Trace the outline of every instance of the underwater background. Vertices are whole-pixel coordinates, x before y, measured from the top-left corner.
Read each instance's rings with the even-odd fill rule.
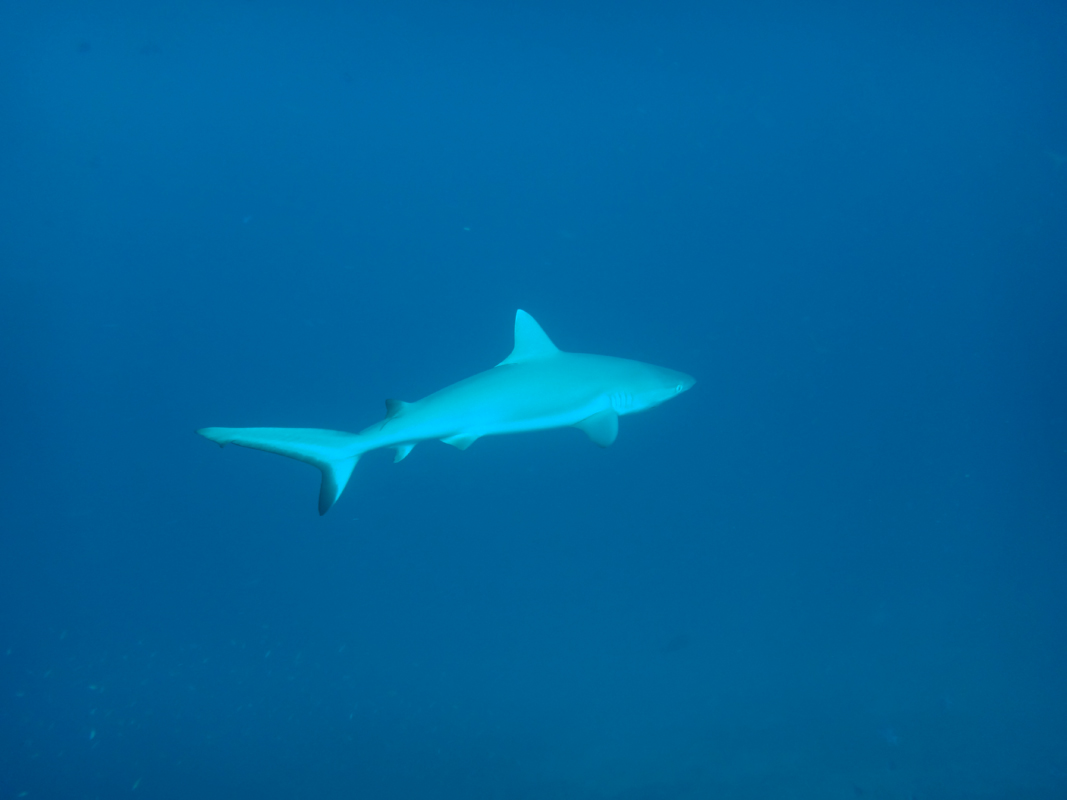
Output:
[[[705,798],[1065,798],[1067,788],[1067,8],[1061,3],[618,2],[55,2],[0,5],[0,402],[4,431],[0,509],[0,798],[480,798],[658,800]],[[601,451],[576,429],[482,439],[466,452],[429,442],[395,466],[388,451],[366,455],[333,511],[317,516],[318,472],[304,464],[240,448],[219,449],[193,432],[202,426],[290,426],[359,430],[384,416],[384,398],[415,400],[506,357],[516,308],[529,310],[561,349],[634,358],[693,374],[697,386],[666,406],[622,419],[617,443]]]

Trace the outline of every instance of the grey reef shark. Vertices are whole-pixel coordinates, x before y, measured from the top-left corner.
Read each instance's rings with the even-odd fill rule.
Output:
[[[395,448],[395,463],[407,457],[418,442],[437,439],[463,450],[483,436],[570,427],[582,429],[601,448],[611,445],[618,435],[618,417],[652,408],[690,389],[696,380],[685,373],[628,359],[560,351],[528,312],[516,311],[513,350],[509,356],[493,368],[450,385],[415,402],[386,399],[386,417],[357,434],[325,429],[301,428],[203,428],[196,432],[221,446],[232,444],[283,455],[314,465],[323,473],[318,504],[319,514],[325,514],[339,498],[362,454],[381,448]]]

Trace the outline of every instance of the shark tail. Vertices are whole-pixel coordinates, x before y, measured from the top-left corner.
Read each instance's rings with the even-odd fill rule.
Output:
[[[282,455],[311,464],[319,469],[322,475],[318,506],[319,514],[324,515],[341,495],[360,456],[366,451],[365,440],[357,434],[321,429],[283,428],[232,428],[210,427],[201,429],[196,432],[221,446],[232,444]]]

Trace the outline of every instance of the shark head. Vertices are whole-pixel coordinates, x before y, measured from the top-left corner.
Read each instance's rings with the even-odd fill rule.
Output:
[[[612,394],[612,404],[617,413],[632,413],[652,408],[685,392],[695,384],[695,379],[688,374],[666,368],[634,361],[640,368],[633,371],[626,381],[626,385]]]

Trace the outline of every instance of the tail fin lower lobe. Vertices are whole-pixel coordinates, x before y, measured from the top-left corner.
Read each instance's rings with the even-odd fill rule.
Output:
[[[318,508],[320,515],[325,514],[341,495],[357,462],[364,451],[360,447],[360,438],[358,434],[321,429],[283,428],[228,428],[212,427],[198,430],[199,434],[221,446],[232,444],[287,456],[316,466],[322,474]]]

